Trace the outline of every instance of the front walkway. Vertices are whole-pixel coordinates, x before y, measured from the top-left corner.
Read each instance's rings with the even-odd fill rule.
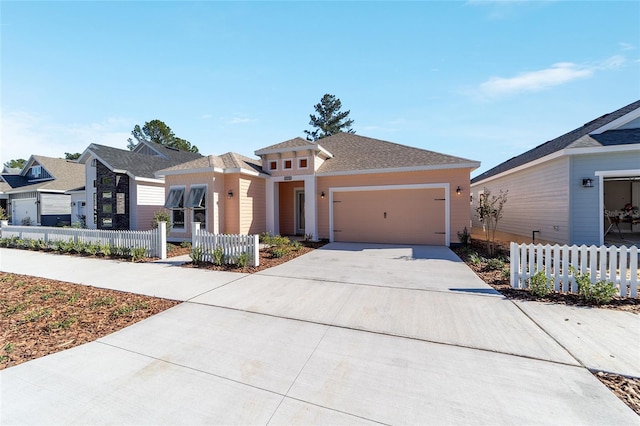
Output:
[[[592,328],[592,322],[599,322],[598,310],[581,311],[579,316],[566,309],[544,322],[535,316],[548,313],[506,301],[480,280],[446,248],[331,244],[288,263],[251,276],[181,268],[160,264],[133,264],[4,249],[0,249],[0,270],[155,294],[188,302],[91,343],[0,371],[0,424],[141,424],[445,424],[456,423],[637,424],[637,416],[580,364],[590,364],[589,354],[557,330],[557,319],[564,316],[581,337],[586,329],[605,334],[612,332],[602,324]],[[608,354],[637,364],[638,316],[629,314],[625,321],[616,322],[618,347],[612,345]]]

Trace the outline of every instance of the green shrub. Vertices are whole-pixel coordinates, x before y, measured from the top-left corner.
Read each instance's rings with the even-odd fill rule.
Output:
[[[153,229],[158,229],[158,222],[166,222],[166,230],[167,236],[171,231],[171,217],[168,211],[164,210],[159,210],[154,213],[154,216],[152,220],[152,224],[151,224]]]
[[[212,254],[213,262],[216,266],[222,266],[224,262],[224,253],[223,248],[219,246],[214,249],[214,250]]]
[[[504,268],[505,264],[504,260],[503,260],[499,258],[491,258],[486,260],[486,263],[483,269],[486,271],[502,270],[500,269]]]
[[[465,226],[462,232],[459,231],[457,232],[458,238],[460,242],[465,248],[468,247],[471,241],[471,236],[466,226]]]
[[[578,288],[578,293],[586,302],[596,304],[609,303],[618,292],[617,287],[614,282],[603,280],[599,280],[592,284],[590,274],[586,273],[582,274],[573,267],[570,267],[570,272],[574,275]]]
[[[189,248],[191,247],[191,243],[187,241],[184,241],[180,243],[180,247],[185,248]]]
[[[111,255],[111,250],[112,252],[111,246],[108,244],[99,244],[98,246],[97,255],[101,255],[106,257]]]
[[[190,256],[191,259],[194,264],[199,265],[203,263],[204,261],[204,251],[202,247],[198,246],[199,247],[194,247],[191,249]]]
[[[275,258],[280,258],[286,256],[292,250],[287,246],[275,246],[277,247],[273,247],[270,251],[272,257]]]
[[[291,250],[296,251],[300,250],[302,248],[302,244],[299,241],[295,240],[294,241],[290,241],[289,247],[290,245]]]
[[[486,260],[476,252],[471,252],[469,255],[469,259],[472,264],[476,266],[477,266],[484,262]]]
[[[239,254],[236,259],[236,262],[235,262],[238,267],[243,268],[247,266],[249,259],[249,253],[245,252]]]
[[[529,282],[529,289],[531,293],[537,297],[544,297],[548,295],[552,292],[551,285],[551,280],[547,278],[545,270],[544,269],[537,272],[537,273],[530,277]]]
[[[131,256],[132,262],[135,262],[144,259],[146,254],[146,249],[143,247],[136,247],[131,249],[130,254],[131,252]]]

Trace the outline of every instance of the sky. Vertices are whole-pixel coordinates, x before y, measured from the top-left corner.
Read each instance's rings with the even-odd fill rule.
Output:
[[[155,119],[163,120],[177,136],[188,140],[206,155],[232,151],[251,156],[261,148],[303,135],[315,106],[326,92],[341,100],[343,111],[349,110],[355,133],[482,162],[473,177],[514,156],[640,99],[640,1],[317,1],[256,2],[180,1],[0,1],[0,163],[34,154],[56,157],[85,150],[91,142],[125,149],[133,127]]]

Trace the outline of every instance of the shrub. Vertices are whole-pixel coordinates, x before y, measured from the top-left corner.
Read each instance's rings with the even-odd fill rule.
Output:
[[[279,258],[283,257],[289,253],[290,253],[291,249],[289,247],[285,246],[277,246],[272,248],[270,252],[272,257],[275,258]]]
[[[491,258],[486,260],[486,263],[483,269],[486,271],[502,270],[500,269],[504,268],[505,264],[504,260],[503,260],[499,258]]]
[[[240,254],[239,254],[236,259],[236,265],[241,268],[243,268],[247,266],[249,259],[249,253],[245,252],[244,252]]]
[[[143,247],[135,247],[130,250],[132,262],[134,262],[144,259],[146,254],[146,249]]]
[[[213,263],[217,266],[221,266],[224,262],[224,253],[223,248],[219,246],[214,249],[214,250],[212,254],[213,259]]]
[[[25,216],[21,221],[21,225],[24,226],[32,226],[33,224],[33,222],[30,216]]]
[[[552,292],[550,284],[551,280],[547,278],[545,270],[544,269],[537,272],[537,273],[530,277],[529,282],[529,289],[531,293],[537,297],[544,297],[548,295]]]
[[[199,247],[194,247],[191,249],[190,256],[194,264],[199,265],[203,263],[204,259],[204,251],[202,247],[198,246]]]
[[[183,241],[180,243],[180,247],[185,248],[189,248],[191,247],[191,243],[187,241]]]
[[[296,251],[300,250],[302,248],[302,244],[299,241],[295,240],[294,241],[290,241],[289,247],[290,245],[291,250]]]
[[[166,222],[166,228],[167,236],[171,231],[171,217],[168,211],[164,210],[159,210],[154,213],[154,216],[152,220],[152,226],[153,230],[158,228],[158,223],[163,221]]]
[[[578,288],[579,296],[589,303],[601,304],[610,302],[617,293],[618,291],[617,286],[613,282],[605,280],[599,280],[592,284],[590,274],[586,273],[582,274],[573,267],[570,267],[570,272],[574,275]]]
[[[471,236],[468,231],[467,227],[465,226],[462,232],[459,231],[457,232],[458,238],[460,242],[465,248],[469,246],[471,240]]]
[[[2,207],[0,207],[0,220],[7,220],[8,216],[7,218],[6,210]]]
[[[471,252],[469,255],[469,259],[472,264],[476,266],[477,266],[484,262],[486,260],[476,252]]]

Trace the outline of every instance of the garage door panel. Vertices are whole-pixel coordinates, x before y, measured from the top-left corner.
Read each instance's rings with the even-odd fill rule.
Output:
[[[445,220],[444,189],[409,189],[335,192],[333,207],[334,227],[334,241],[393,243],[402,244],[424,244],[445,245]]]

